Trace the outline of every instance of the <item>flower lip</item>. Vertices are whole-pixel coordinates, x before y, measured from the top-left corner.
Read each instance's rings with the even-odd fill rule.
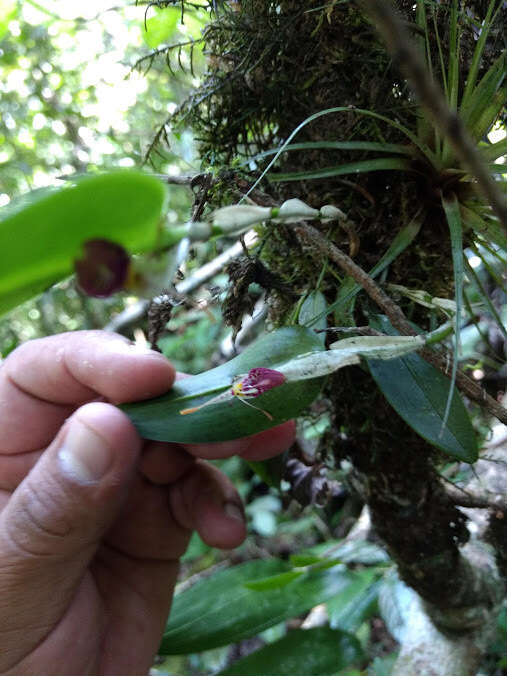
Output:
[[[258,396],[272,389],[281,385],[286,382],[285,376],[280,372],[273,369],[258,367],[250,370],[246,376],[242,378],[240,382],[236,386],[236,390],[240,384],[241,386],[240,392],[235,391],[238,396]]]

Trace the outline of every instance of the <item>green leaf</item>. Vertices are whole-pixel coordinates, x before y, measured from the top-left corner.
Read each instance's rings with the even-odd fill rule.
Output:
[[[383,170],[397,170],[410,171],[412,167],[411,162],[407,159],[396,157],[380,158],[361,161],[309,171],[276,174],[270,177],[270,181],[274,183],[304,180],[309,180],[326,178],[343,175],[365,173]]]
[[[240,660],[227,669],[220,672],[218,676],[284,676],[333,676],[354,662],[361,660],[363,655],[359,643],[355,637],[345,633],[325,627],[316,627],[308,630],[299,629],[291,631],[281,639]]]
[[[202,374],[177,381],[170,392],[158,398],[121,406],[131,419],[143,438],[184,443],[197,443],[230,440],[243,437],[272,427],[297,416],[312,402],[319,393],[324,379],[319,378],[284,384],[264,393],[254,400],[255,406],[268,412],[274,418],[270,421],[262,411],[246,405],[236,397],[233,401],[219,402],[188,415],[180,415],[181,410],[201,405],[214,396],[230,388],[233,378],[238,375],[247,373],[251,368],[262,367],[274,369],[294,357],[311,351],[322,351],[324,347],[319,337],[312,330],[299,327],[287,327],[263,336],[239,355],[230,361]]]
[[[461,214],[464,227],[474,230],[477,234],[481,235],[489,242],[495,242],[502,250],[507,251],[507,238],[499,222],[496,218],[483,218],[474,210],[461,205]]]
[[[456,306],[455,319],[453,363],[446,407],[444,413],[442,425],[446,425],[455,386],[456,376],[459,358],[460,346],[460,336],[461,320],[463,301],[463,280],[464,276],[463,263],[463,246],[462,227],[460,210],[460,206],[456,196],[453,192],[449,197],[442,196],[442,203],[448,224],[450,233],[451,247],[455,288],[455,302]]]
[[[412,156],[414,155],[414,151],[412,147],[408,145],[363,141],[320,141],[316,142],[306,142],[290,144],[284,147],[283,152],[307,150],[351,150],[395,153]],[[245,163],[250,163],[252,159],[256,161],[277,154],[279,149],[271,149],[257,154]]]
[[[161,654],[182,654],[206,650],[242,640],[256,635],[288,618],[294,617],[329,599],[350,584],[353,575],[345,569],[338,569],[309,571],[282,586],[261,590],[254,590],[245,586],[268,577],[293,571],[289,563],[276,559],[250,561],[217,573],[213,577],[201,580],[190,588],[175,596],[170,618],[165,630],[159,652]]]
[[[438,168],[438,159],[425,143],[418,139],[417,135],[412,132],[406,127],[394,120],[369,110],[356,108],[351,109],[349,106],[341,106],[326,109],[313,114],[308,117],[295,128],[281,145],[273,158],[268,165],[250,188],[246,194],[247,197],[257,186],[270,170],[277,160],[280,155],[302,129],[308,124],[321,117],[326,115],[345,112],[349,114],[353,113],[381,120],[402,132],[428,159],[431,162]]]
[[[146,20],[146,30],[143,34],[146,44],[152,48],[156,48],[162,43],[166,43],[174,33],[181,16],[181,12],[179,7],[167,7],[163,9],[154,9],[155,13]]]
[[[304,300],[299,311],[298,323],[302,326],[310,327],[314,329],[325,329],[327,326],[327,302],[323,294],[319,291],[311,291]],[[322,343],[325,343],[325,333],[318,334]]]
[[[483,146],[479,148],[480,153],[483,159],[488,162],[492,162],[505,155],[507,155],[507,135],[504,138],[497,142],[489,145]],[[504,170],[506,169],[505,165],[499,165],[503,166]]]
[[[475,47],[471,65],[468,74],[461,104],[462,109],[466,109],[469,99],[473,92],[481,63],[483,52],[486,45],[486,41],[491,27],[495,20],[498,12],[502,6],[504,0],[499,0],[498,5],[496,0],[490,0],[487,12],[480,30],[480,34]],[[496,4],[497,6],[494,16],[492,16]]]
[[[369,274],[372,278],[376,277],[388,267],[413,241],[419,232],[426,215],[425,211],[420,210],[407,225],[402,228],[395,237],[387,250],[380,259],[370,271]],[[336,300],[328,308],[328,312],[333,311],[351,302],[354,297],[359,293],[362,287],[351,277],[346,277],[340,287],[339,287]]]
[[[379,571],[371,570],[360,570],[356,572],[356,579],[345,589],[326,603],[331,628],[355,633],[364,621],[374,614],[379,590],[379,584],[375,582]]]
[[[443,374],[417,354],[412,354],[390,361],[368,360],[369,369],[375,381],[386,398],[403,420],[427,441],[448,455],[464,462],[472,463],[477,460],[478,454],[476,435],[459,393],[455,390],[452,398],[447,425],[442,429],[450,381]],[[375,328],[392,335],[397,333],[384,316],[369,322]]]
[[[285,586],[291,582],[304,575],[304,571],[296,571],[292,570],[251,582],[244,583],[246,587],[255,591],[263,591],[271,589],[277,589]]]
[[[285,467],[285,453],[268,459],[260,461],[246,461],[251,470],[265,483],[272,488],[279,488]]]
[[[448,104],[451,110],[456,111],[457,107],[459,84],[459,40],[460,34],[458,16],[457,0],[452,0],[452,5],[450,10],[449,25],[449,42],[447,88],[447,94]],[[442,162],[444,166],[448,166],[453,163],[453,159],[452,155],[453,151],[447,135],[443,140],[442,157]]]
[[[478,141],[486,134],[505,104],[507,92],[507,82],[505,78],[507,70],[507,55],[503,52],[488,70],[461,108],[462,119],[474,139]]]
[[[133,252],[149,251],[156,246],[161,236],[160,222],[166,203],[166,187],[155,177],[131,171],[116,171],[103,175],[82,177],[75,183],[69,182],[59,189],[33,191],[0,211],[0,314],[44,290],[49,286],[71,274],[74,260],[79,256],[82,244],[88,239],[105,238],[113,241]]]

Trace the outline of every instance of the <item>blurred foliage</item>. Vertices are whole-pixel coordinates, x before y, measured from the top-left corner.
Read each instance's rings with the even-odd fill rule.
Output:
[[[31,189],[49,185],[62,185],[57,177],[120,167],[141,166],[159,121],[164,120],[188,92],[203,64],[202,52],[196,47],[192,65],[194,76],[190,72],[189,54],[175,55],[175,68],[172,78],[163,77],[168,61],[154,57],[149,70],[136,63],[146,54],[151,55],[150,42],[167,40],[177,43],[198,37],[207,15],[197,8],[186,13],[184,25],[179,22],[180,12],[173,13],[163,35],[153,22],[159,11],[126,2],[89,2],[84,6],[53,0],[38,3],[13,1],[0,7],[0,209],[13,198]],[[13,311],[8,319],[0,319],[0,355],[5,357],[20,341],[64,331],[103,327],[111,316],[122,310],[126,299],[121,296],[102,301],[84,297],[68,282],[49,289],[45,294]],[[170,146],[151,156],[153,170],[163,173],[194,172],[197,164],[191,131],[181,129],[170,137]],[[191,195],[185,187],[170,186],[169,223],[187,220]]]

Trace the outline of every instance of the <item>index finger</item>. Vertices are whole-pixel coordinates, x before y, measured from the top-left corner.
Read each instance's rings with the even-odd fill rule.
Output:
[[[0,451],[7,454],[32,451],[47,445],[70,414],[80,404],[100,397],[118,403],[153,397],[168,390],[174,379],[174,369],[162,355],[150,350],[137,348],[121,336],[100,331],[80,331],[48,337],[27,342],[10,354],[0,368]]]

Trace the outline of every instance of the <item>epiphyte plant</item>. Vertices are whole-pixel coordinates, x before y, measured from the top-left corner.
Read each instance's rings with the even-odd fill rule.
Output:
[[[251,369],[247,374],[236,376],[233,380],[231,388],[225,392],[216,396],[199,406],[183,409],[180,412],[181,416],[196,412],[206,406],[212,405],[224,401],[229,401],[236,397],[245,404],[262,412],[271,421],[273,418],[270,413],[251,404],[246,399],[258,397],[265,392],[286,382],[286,378],[281,372],[267,368],[260,367]]]
[[[262,412],[271,421],[274,417],[267,411],[251,404],[246,399],[255,398],[270,390],[286,383],[324,377],[345,366],[359,363],[361,356],[384,360],[399,357],[421,348],[426,344],[428,337],[418,336],[367,336],[340,340],[332,344],[328,351],[313,351],[299,355],[283,364],[277,370],[258,366],[251,369],[247,373],[234,376],[230,387],[225,391],[199,405],[179,410],[180,416],[197,412],[205,407],[236,399]]]

